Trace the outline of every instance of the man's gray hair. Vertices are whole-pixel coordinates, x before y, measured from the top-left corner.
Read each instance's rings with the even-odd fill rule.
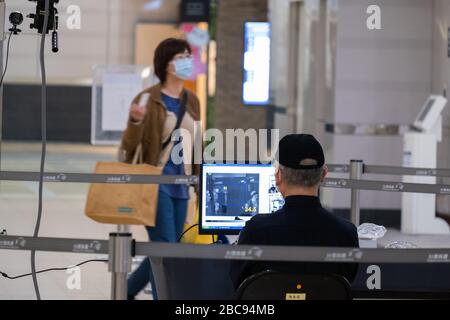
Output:
[[[321,181],[323,175],[324,169],[324,165],[320,168],[316,169],[292,169],[279,164],[279,168],[283,181],[285,181],[287,185],[291,186],[308,187],[313,187],[318,185]],[[315,160],[309,159],[301,161],[301,165],[313,165],[317,163]]]

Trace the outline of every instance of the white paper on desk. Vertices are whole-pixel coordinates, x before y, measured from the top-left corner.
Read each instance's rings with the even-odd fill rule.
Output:
[[[122,131],[126,129],[130,106],[133,99],[143,88],[143,81],[139,74],[122,74],[108,73],[103,76],[102,105],[102,131]]]

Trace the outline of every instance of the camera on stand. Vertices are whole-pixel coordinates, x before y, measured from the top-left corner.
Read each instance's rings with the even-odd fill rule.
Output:
[[[21,24],[22,24],[24,18],[23,17],[22,13],[18,12],[19,11],[15,11],[10,14],[9,19],[10,23],[14,26],[8,30],[16,35],[21,32],[21,29],[16,28]]]
[[[36,12],[30,14],[26,17],[34,20],[30,25],[30,29],[37,29],[40,34],[44,33],[47,34],[52,30],[52,51],[56,53],[59,51],[58,38],[58,23],[59,25],[58,11],[55,5],[59,3],[59,0],[49,0],[49,11],[48,22],[46,30],[44,30],[45,15],[46,11],[45,4],[46,6],[46,0],[28,0],[32,2],[36,2]],[[17,11],[13,11],[9,16],[9,20],[12,26],[9,30],[11,33],[16,35],[23,30],[17,28],[22,23],[24,19],[22,13]]]
[[[33,19],[33,21],[30,25],[30,29],[37,29],[39,33],[43,33],[48,34],[52,29],[52,51],[56,53],[59,51],[58,44],[58,11],[54,5],[59,3],[59,0],[49,0],[49,9],[48,24],[46,30],[44,30],[45,14],[46,10],[45,6],[46,0],[28,0],[32,2],[37,2],[36,8],[36,12],[28,15],[27,17]]]

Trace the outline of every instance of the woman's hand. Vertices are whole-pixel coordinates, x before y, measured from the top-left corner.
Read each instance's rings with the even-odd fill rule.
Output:
[[[136,122],[138,123],[143,121],[147,112],[147,108],[143,106],[141,106],[137,104],[133,104],[130,109],[130,119],[132,122]]]

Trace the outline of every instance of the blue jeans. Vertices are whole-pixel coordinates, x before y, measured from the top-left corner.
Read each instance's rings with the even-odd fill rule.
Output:
[[[161,190],[158,196],[158,202],[156,223],[156,227],[146,227],[150,240],[154,242],[169,242],[173,243],[177,242],[183,231],[187,211],[188,201],[189,200],[173,198]],[[135,297],[147,284],[150,280],[152,286],[153,298],[157,301],[157,294],[152,271],[150,260],[146,258],[128,280],[128,294],[129,298]]]

